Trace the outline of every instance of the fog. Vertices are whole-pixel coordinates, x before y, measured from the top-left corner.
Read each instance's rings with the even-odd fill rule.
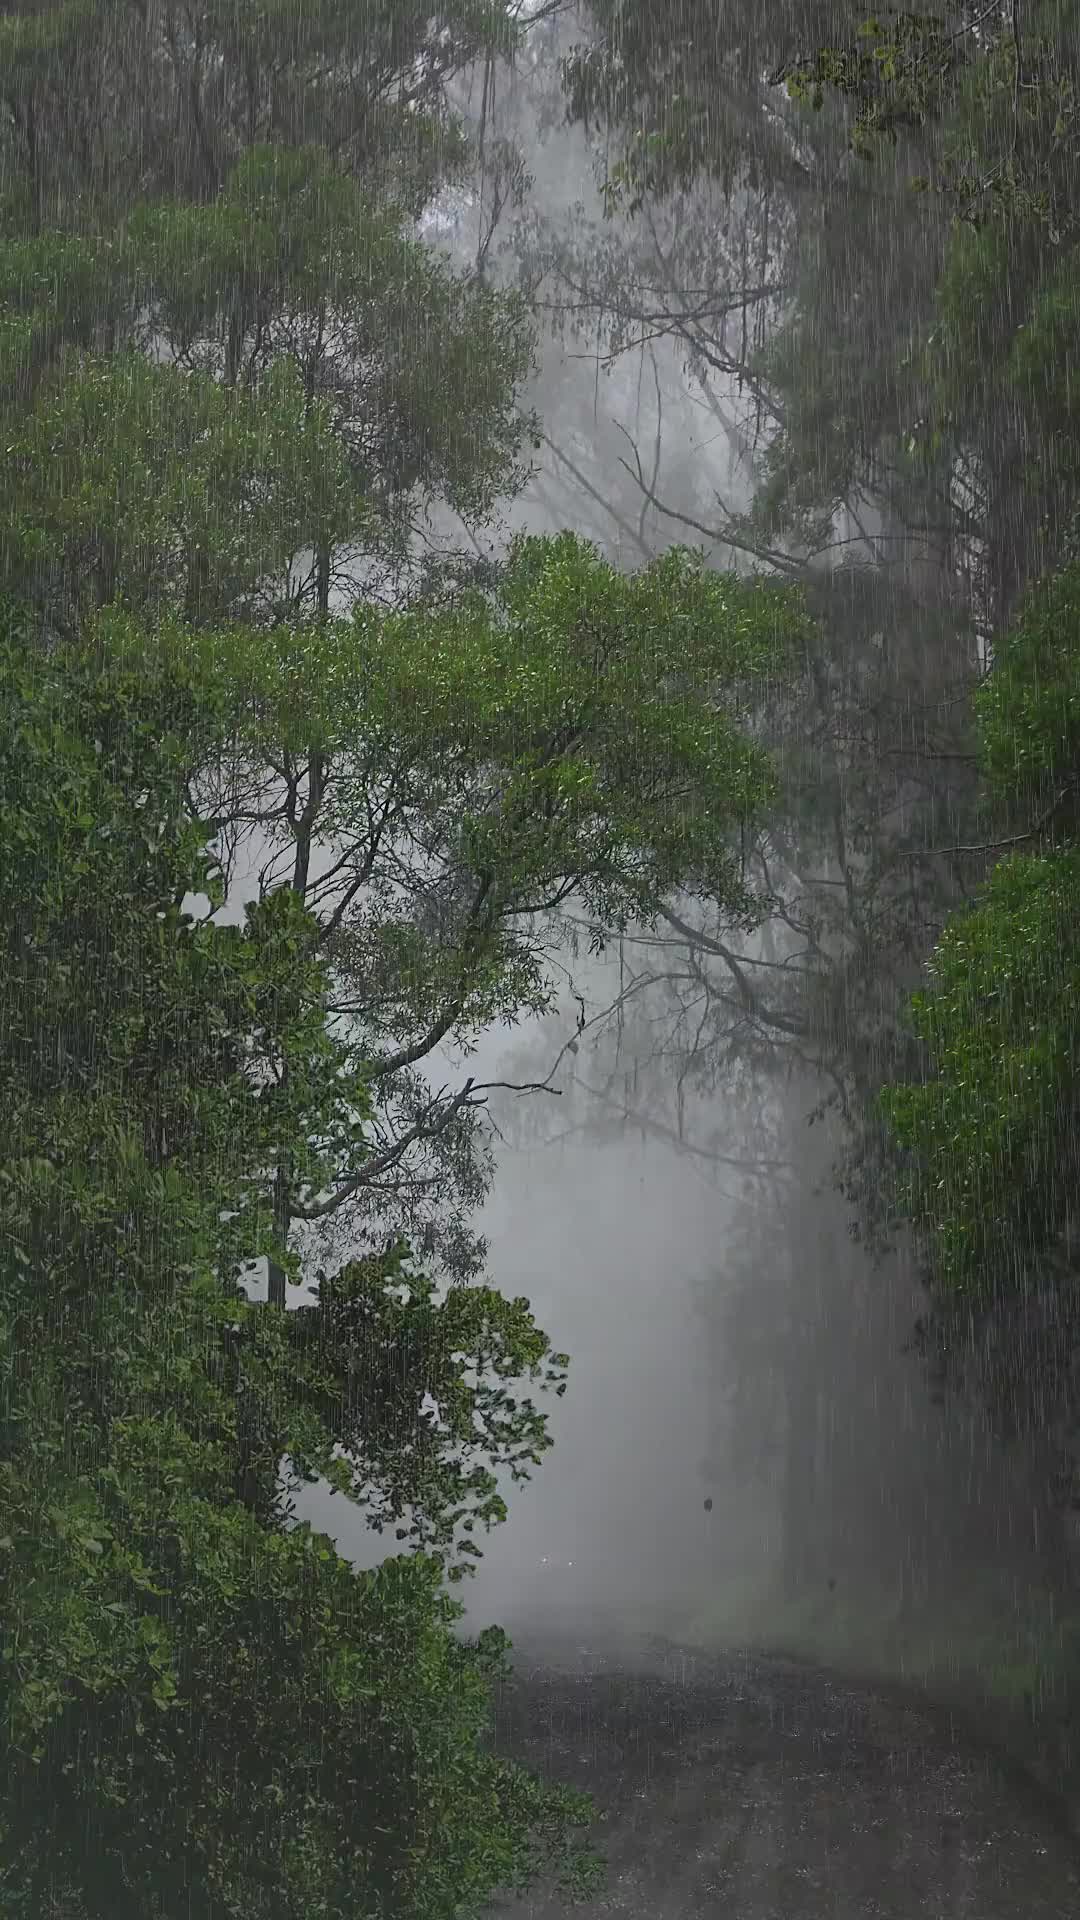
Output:
[[[0,887],[7,884],[5,1255],[0,1264],[0,1573],[6,1613],[0,1881],[11,1920],[557,1920],[575,1894],[581,1920],[1017,1920],[1080,1915],[1080,1014],[1080,8],[1002,0],[873,18],[833,0],[449,0],[447,6],[14,0],[0,6],[0,365],[2,369]]]
[[[495,1622],[522,1636],[570,1634],[591,1647],[645,1633],[679,1644],[756,1646],[824,1658],[834,1665],[949,1683],[973,1679],[978,1661],[1021,1657],[1028,1635],[1046,1626],[1035,1515],[1022,1470],[968,1406],[932,1404],[923,1363],[908,1348],[922,1296],[911,1262],[895,1257],[877,1265],[849,1238],[844,1203],[830,1188],[824,1136],[806,1129],[810,1098],[794,1091],[782,1115],[791,1167],[770,1197],[754,1204],[712,1167],[633,1128],[600,1145],[582,1135],[501,1148],[492,1194],[482,1213],[490,1276],[505,1294],[525,1293],[554,1344],[572,1355],[568,1392],[549,1409],[554,1446],[527,1486],[506,1487],[510,1518],[486,1538],[477,1573],[459,1588],[469,1629]],[[341,1499],[311,1491],[298,1507],[358,1564],[375,1564],[389,1549]],[[521,1045],[494,1034],[468,1068],[491,1079],[521,1071]],[[562,1131],[559,1101],[535,1094],[552,1135]],[[703,1122],[723,1121],[722,1101],[702,1103]]]
[[[925,1300],[909,1246],[875,1259],[851,1237],[852,1208],[831,1177],[837,1145],[828,1120],[807,1124],[827,1085],[806,1071],[772,1078],[748,1104],[729,1083],[689,1096],[670,1066],[643,1058],[663,1006],[645,993],[646,1022],[613,1040],[602,1014],[619,997],[618,964],[578,958],[559,1012],[540,1027],[489,1034],[467,1071],[491,1080],[553,1077],[559,1093],[493,1096],[500,1136],[493,1189],[481,1216],[491,1279],[505,1294],[525,1293],[555,1346],[571,1353],[569,1391],[548,1413],[555,1445],[528,1486],[508,1489],[509,1520],[487,1538],[477,1574],[460,1589],[470,1627],[497,1621],[513,1632],[568,1629],[590,1641],[641,1629],[681,1643],[753,1644],[794,1650],[873,1671],[948,1677],[1015,1661],[1048,1623],[1038,1523],[1025,1463],[991,1436],[985,1416],[957,1399],[938,1400],[910,1340]],[[677,539],[701,545],[705,501],[743,510],[753,494],[752,398],[688,360],[685,344],[665,337],[613,357],[601,344],[554,331],[541,336],[539,373],[524,400],[539,412],[545,436],[533,479],[498,531],[581,528],[630,568]],[[604,235],[592,153],[581,129],[551,125],[551,54],[500,79],[501,122],[523,145],[532,182],[523,209],[562,233]],[[360,1562],[381,1550],[340,1502],[314,1496],[303,1505]],[[474,202],[458,199],[447,231],[465,259],[483,222]],[[622,1087],[621,1115],[594,1095],[598,1083]],[[763,1177],[744,1166],[765,1152],[784,1164]],[[712,565],[743,564],[739,552],[714,544]],[[589,1024],[571,1057],[579,1005]],[[461,100],[477,112],[477,78]],[[573,20],[556,45],[573,44]]]
[[[945,1681],[1021,1661],[1052,1615],[1038,1515],[1024,1456],[992,1437],[986,1418],[969,1403],[935,1394],[911,1337],[925,1303],[911,1250],[902,1241],[878,1259],[851,1237],[852,1209],[831,1175],[838,1144],[828,1118],[808,1124],[828,1084],[805,1065],[760,1077],[754,1095],[723,1082],[691,1092],[643,1044],[664,1009],[655,992],[639,997],[645,1024],[617,1036],[601,1016],[619,997],[617,962],[571,959],[562,1003],[547,1021],[489,1032],[468,1060],[443,1049],[431,1071],[501,1081],[553,1077],[551,1092],[493,1097],[497,1172],[478,1224],[488,1243],[487,1275],[505,1296],[525,1295],[554,1346],[571,1354],[569,1391],[547,1409],[554,1446],[527,1486],[508,1488],[509,1520],[485,1539],[478,1571],[459,1588],[469,1629],[495,1621],[514,1633],[569,1632],[592,1645],[634,1631],[707,1646],[752,1645],[819,1656],[838,1666]],[[701,538],[702,502],[719,498],[735,514],[752,499],[752,398],[689,362],[685,343],[663,337],[618,355],[559,331],[553,320],[523,404],[539,413],[543,437],[531,482],[489,530],[493,553],[517,530],[581,529],[627,568],[678,540],[705,545],[714,566],[744,563],[735,548]],[[526,152],[531,183],[518,214],[566,232],[602,227],[590,147],[582,132],[543,120],[554,82],[548,66],[500,76],[499,108]],[[361,1514],[317,1488],[300,1495],[298,1513],[326,1530],[357,1565],[374,1565],[395,1543],[367,1531]],[[462,260],[472,257],[485,217],[475,195],[449,196],[427,224]],[[266,850],[249,842],[225,914],[238,915]],[[427,536],[436,547],[461,537],[451,517],[433,512]],[[490,271],[514,277],[509,241],[493,241]],[[478,76],[459,101],[476,121]],[[754,959],[767,950],[752,937],[741,950]],[[572,1055],[579,1007],[588,1025]]]

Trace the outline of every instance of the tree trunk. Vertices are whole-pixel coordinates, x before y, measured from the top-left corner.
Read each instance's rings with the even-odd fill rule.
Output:
[[[274,1227],[275,1233],[282,1246],[286,1246],[291,1219],[289,1204],[289,1186],[284,1158],[279,1162],[274,1181]],[[272,1259],[268,1264],[268,1304],[284,1308],[286,1303],[286,1273],[284,1268]]]
[[[297,844],[291,885],[302,900],[307,890],[313,829],[322,794],[325,766],[317,750],[312,747],[309,761],[310,788],[307,807],[297,830]],[[274,1179],[274,1230],[281,1245],[286,1247],[291,1223],[290,1188],[286,1157],[282,1154]],[[324,544],[318,548],[316,558],[318,606],[320,618],[325,619],[328,613],[330,570],[330,549]],[[283,1267],[271,1260],[268,1264],[268,1303],[284,1309],[286,1302],[286,1275]],[[282,1086],[287,1085],[287,1067],[283,1071]]]

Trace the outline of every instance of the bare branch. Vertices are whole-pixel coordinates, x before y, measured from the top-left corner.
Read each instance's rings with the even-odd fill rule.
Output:
[[[694,928],[671,909],[660,903],[658,910],[663,918],[697,950],[712,954],[724,961],[736,983],[744,1010],[765,1025],[795,1037],[804,1037],[807,1030],[804,1022],[793,1020],[783,1014],[763,1008],[745,971],[745,964],[719,939]]]
[[[325,1200],[306,1203],[291,1201],[290,1212],[293,1217],[309,1221],[323,1218],[335,1212],[350,1198],[369,1185],[374,1184],[380,1175],[399,1164],[410,1147],[417,1142],[436,1138],[445,1131],[457,1113],[469,1105],[484,1104],[476,1099],[475,1083],[470,1078],[450,1101],[443,1106],[440,1095],[430,1103],[423,1117],[382,1152],[371,1157],[357,1173]],[[439,1117],[429,1124],[429,1116],[436,1111]]]
[[[954,845],[934,848],[908,850],[903,857],[910,859],[923,859],[937,857],[978,855],[1028,843],[1045,830],[1068,797],[1075,791],[1076,783],[1070,780],[1030,828],[1018,834],[993,842]]]
[[[807,575],[805,565],[774,549],[764,548],[736,533],[730,526],[712,527],[665,504],[646,481],[637,448],[625,428],[618,421],[614,423],[630,444],[634,457],[635,467],[620,457],[619,463],[639,487],[656,512],[702,534],[712,543],[747,552],[769,564],[792,579],[803,581]]]

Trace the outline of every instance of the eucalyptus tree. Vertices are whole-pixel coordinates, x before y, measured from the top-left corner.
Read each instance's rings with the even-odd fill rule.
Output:
[[[3,1070],[17,1131],[2,1172],[10,1203],[3,1253],[4,1560],[8,1742],[0,1862],[12,1911],[274,1913],[467,1913],[548,1858],[577,1870],[581,1803],[502,1767],[482,1746],[496,1643],[461,1644],[443,1581],[468,1566],[474,1531],[503,1517],[494,1469],[525,1473],[547,1446],[542,1415],[509,1391],[523,1377],[560,1389],[565,1369],[522,1302],[478,1282],[482,1254],[465,1217],[485,1185],[484,1086],[431,1084],[435,1049],[547,1003],[559,908],[573,891],[612,926],[688,890],[743,918],[756,910],[736,857],[741,824],[765,801],[771,768],[745,725],[756,687],[787,671],[805,638],[806,613],[773,585],[711,575],[681,552],[626,581],[577,537],[518,544],[499,573],[409,573],[427,507],[443,501],[478,523],[522,477],[516,388],[531,354],[524,303],[451,266],[418,231],[421,213],[469,155],[444,101],[454,65],[513,42],[504,11],[492,6],[192,6],[24,7],[1,20],[0,273],[4,286],[2,582],[26,613],[4,650],[3,825],[10,1016]],[[295,1483],[320,1477],[415,1549],[360,1577],[291,1512]],[[267,860],[240,929],[217,921],[247,834]],[[255,1258],[270,1263],[269,1301],[247,1300],[240,1279]],[[288,1279],[314,1278],[316,1301],[283,1315]],[[320,1241],[317,1272],[292,1231],[302,1221]],[[327,1222],[352,1243],[332,1262]]]
[[[332,604],[451,585],[460,570],[452,554],[419,569],[427,513],[438,500],[481,522],[523,476],[518,456],[529,426],[516,407],[516,386],[531,360],[530,328],[522,305],[457,272],[422,239],[416,222],[439,189],[466,169],[469,143],[445,102],[445,78],[487,46],[512,44],[512,25],[501,8],[449,5],[437,18],[421,8],[108,6],[6,16],[2,226],[5,512],[0,544],[6,585],[39,613],[45,634],[76,636],[88,612],[111,605],[148,620],[179,612],[190,626],[234,618],[257,624],[327,615]],[[461,1122],[454,1140],[463,1196],[446,1242],[471,1257],[459,1214],[481,1189],[464,1163]],[[306,885],[310,840],[292,872],[297,890]]]
[[[364,1066],[374,1099],[365,1134],[366,1155],[321,1190],[290,1182],[287,1203],[279,1183],[281,1233],[292,1219],[342,1232],[368,1231],[392,1193],[415,1221],[415,1191],[443,1179],[442,1201],[467,1199],[484,1087],[467,1078],[433,1091],[422,1076],[437,1047],[450,1040],[468,1049],[483,1028],[550,1005],[561,908],[573,894],[602,925],[621,926],[679,888],[712,899],[721,913],[741,919],[757,910],[738,868],[739,823],[763,803],[773,778],[767,756],[744,729],[756,689],[793,667],[807,628],[800,605],[775,585],[710,574],[693,556],[675,551],[637,576],[621,577],[586,542],[567,536],[515,542],[495,589],[461,596],[453,606],[383,615],[364,607],[348,620],[207,638],[204,658],[231,657],[242,696],[225,753],[192,799],[217,830],[260,828],[272,845],[267,887],[284,861],[294,890],[318,909],[317,944],[334,970],[334,1010]],[[331,867],[317,875],[311,857],[319,834],[338,851]],[[668,635],[679,635],[679,669],[669,661]]]
[[[822,1064],[851,1136],[846,1175],[872,1197],[884,1142],[872,1095],[908,1042],[895,1024],[899,1000],[966,879],[963,858],[946,850],[970,839],[979,799],[964,691],[977,678],[984,576],[981,524],[951,497],[947,466],[928,466],[907,443],[914,418],[904,355],[932,316],[936,272],[950,245],[952,206],[910,189],[926,127],[869,167],[848,153],[854,110],[836,90],[813,102],[787,86],[799,47],[858,26],[855,8],[725,10],[722,34],[712,5],[680,10],[678,22],[644,4],[580,9],[583,45],[561,46],[568,115],[591,129],[608,195],[608,217],[586,231],[558,232],[533,215],[516,223],[521,270],[534,294],[538,277],[559,324],[617,357],[642,352],[655,337],[678,343],[753,492],[749,511],[711,494],[710,484],[667,489],[650,451],[630,445],[621,469],[657,528],[737,564],[763,567],[804,584],[818,616],[814,658],[758,720],[782,760],[783,793],[743,852],[777,910],[774,945],[760,954],[683,903],[665,935],[689,943],[681,968],[669,958],[656,1018],[681,1077],[696,1050],[701,1085],[731,1071],[733,1050]],[[652,936],[636,964],[646,974]]]
[[[1075,1356],[1080,1339],[1077,1311],[1077,1233],[1073,1201],[1078,1128],[1070,1063],[1075,1053],[1076,781],[1076,707],[1077,576],[1073,564],[1031,587],[995,650],[994,667],[975,698],[980,763],[993,809],[983,855],[990,868],[964,908],[949,917],[908,1015],[915,1048],[909,1067],[883,1095],[883,1110],[902,1155],[902,1193],[935,1287],[924,1335],[940,1366],[974,1379],[1007,1427],[1037,1435],[1057,1492],[1074,1501],[1080,1472],[1075,1441]]]
[[[368,1103],[362,1076],[329,1029],[326,966],[311,950],[312,920],[288,888],[250,909],[243,927],[193,921],[180,902],[215,879],[205,830],[184,806],[188,760],[211,747],[222,718],[212,682],[117,629],[43,652],[33,620],[5,611],[1,644],[0,782],[5,983],[0,1079],[10,1124],[0,1164],[5,1223],[0,1250],[0,1478],[4,1749],[0,1767],[0,1887],[12,1915],[349,1914],[461,1915],[543,1864],[586,1873],[577,1837],[586,1805],[495,1760],[485,1749],[490,1678],[500,1667],[501,1636],[461,1641],[443,1581],[501,1510],[493,1469],[539,1459],[548,1439],[533,1400],[510,1394],[519,1379],[561,1385],[564,1369],[527,1309],[486,1287],[461,1287],[443,1302],[403,1248],[327,1275],[316,1305],[287,1316],[244,1297],[242,1264],[272,1242],[262,1165],[282,1145],[313,1169],[312,1136],[349,1133]],[[287,1452],[292,1485],[323,1474],[382,1528],[392,1517],[417,1550],[361,1575],[293,1514],[277,1465]],[[289,1101],[263,1099],[253,1065],[288,1062]]]

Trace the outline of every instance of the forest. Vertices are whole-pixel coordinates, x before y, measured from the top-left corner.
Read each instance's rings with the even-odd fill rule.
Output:
[[[0,1905],[17,1920],[480,1920],[494,1897],[555,1873],[570,1899],[600,1884],[588,1798],[498,1754],[487,1734],[507,1636],[464,1627],[461,1596],[513,1489],[543,1463],[574,1360],[491,1268],[477,1224],[505,1114],[662,1132],[766,1194],[785,1145],[777,1090],[799,1081],[852,1237],[872,1255],[912,1247],[925,1305],[912,1331],[927,1392],[973,1405],[1018,1463],[1057,1617],[1050,1704],[1043,1665],[1014,1677],[1025,1711],[1060,1738],[1080,1706],[1080,1099],[1080,23],[1067,0],[883,11],[827,0],[29,0],[0,7],[0,1097],[7,1120],[0,1152]],[[520,1079],[466,1069],[481,1035],[550,1019],[582,955],[620,954],[623,989],[559,1054],[592,1062],[592,1093],[523,1055]],[[619,430],[585,448],[576,405],[544,407],[545,366],[577,354],[600,385],[629,366],[652,393],[656,441]],[[725,496],[681,429],[662,460],[662,381],[672,366],[742,478]],[[536,181],[571,134],[593,163],[600,212],[551,217]],[[329,1488],[389,1550],[361,1570],[301,1512],[311,1487]],[[737,1117],[740,1142],[684,1126],[684,1089]],[[512,510],[567,481],[541,532]],[[788,1500],[809,1498],[791,1414]],[[230,915],[236,874],[256,860],[257,894]]]

